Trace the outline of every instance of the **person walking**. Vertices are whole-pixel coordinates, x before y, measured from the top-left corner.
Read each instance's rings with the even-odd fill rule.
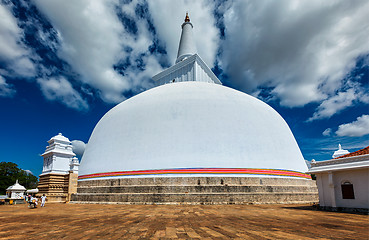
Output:
[[[47,197],[46,197],[44,193],[42,197],[41,195],[41,207],[44,207],[45,203]]]

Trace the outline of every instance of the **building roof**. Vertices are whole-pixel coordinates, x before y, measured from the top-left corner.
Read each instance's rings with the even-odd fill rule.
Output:
[[[64,136],[63,137],[62,133],[59,133],[59,134],[51,138],[48,142],[50,144],[52,144],[54,142],[64,143],[69,144],[70,142],[70,140]]]
[[[315,162],[311,162],[311,169],[310,167],[309,173],[314,173],[334,171],[350,170],[355,169],[369,168],[369,146],[365,148],[352,153],[347,154],[330,160],[321,161]]]
[[[26,188],[18,183],[18,181],[17,179],[15,184],[11,186],[6,189],[8,191],[25,191],[26,189]]]
[[[369,154],[369,146],[367,146],[367,147],[351,153],[338,157],[335,159],[342,158],[351,157],[356,156],[365,155]]]

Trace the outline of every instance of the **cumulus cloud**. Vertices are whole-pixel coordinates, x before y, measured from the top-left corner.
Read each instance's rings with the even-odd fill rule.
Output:
[[[335,133],[339,136],[358,137],[360,137],[369,134],[369,115],[361,115],[363,116],[357,118],[357,120],[350,123],[340,125]]]
[[[148,88],[150,85],[149,81],[151,76],[162,70],[160,65],[154,54],[149,54],[149,46],[153,44],[153,37],[146,20],[136,16],[135,10],[138,4],[143,4],[142,1],[133,1],[130,3],[119,6],[119,1],[115,0],[105,1],[101,0],[95,1],[84,0],[76,2],[74,1],[57,1],[39,0],[35,2],[37,6],[48,18],[60,36],[61,47],[58,51],[58,55],[72,66],[74,70],[82,76],[82,82],[98,90],[102,99],[108,102],[116,103],[125,99],[124,92]],[[126,18],[132,19],[137,28],[137,32],[132,33],[131,30],[124,27],[117,13],[123,14]],[[127,61],[121,74],[116,71],[115,66],[123,61]]]
[[[332,132],[332,129],[330,128],[328,128],[324,130],[322,134],[324,136],[330,136]]]
[[[84,0],[76,2],[74,1],[57,1],[39,0],[35,2],[37,6],[48,18],[57,32],[61,43],[61,47],[58,52],[58,55],[69,63],[73,68],[77,72],[82,76],[84,82],[101,91],[103,98],[108,101],[118,101],[122,99],[121,92],[130,86],[123,79],[121,75],[114,71],[113,66],[122,50],[121,41],[125,37],[122,36],[123,28],[118,19],[111,2],[97,1],[90,1]]]
[[[194,2],[182,1],[177,2],[169,1],[162,1],[148,2],[141,0],[136,0],[123,4],[117,0],[100,1],[61,1],[57,2],[45,0],[34,1],[37,6],[48,18],[60,37],[61,47],[58,51],[58,55],[69,63],[82,77],[81,81],[100,91],[102,99],[109,102],[119,102],[125,98],[124,91],[141,91],[152,86],[151,77],[162,70],[162,55],[150,52],[150,48],[154,43],[155,37],[152,29],[150,29],[149,20],[153,22],[158,39],[164,43],[171,63],[175,61],[181,30],[180,26],[183,22],[186,9],[190,12],[192,21],[195,25],[194,31],[196,35],[196,41],[199,46],[199,53],[209,65],[213,66],[217,51],[219,38],[213,14],[213,4],[207,1],[198,1]],[[119,75],[114,66],[121,63],[125,65]],[[141,8],[144,13],[137,10]],[[145,11],[151,12],[145,15]]]
[[[23,31],[17,26],[17,19],[13,16],[11,12],[11,8],[5,5],[0,4],[0,61],[5,65],[5,69],[1,71],[3,75],[13,76],[30,77],[34,76],[36,74],[36,70],[35,66],[33,62],[33,53],[22,43]]]
[[[287,1],[235,1],[225,12],[224,18],[226,39],[222,42],[223,53],[220,61],[223,67],[230,77],[233,86],[249,93],[256,92],[261,88],[269,88],[272,95],[279,99],[281,105],[289,107],[299,107],[312,102],[329,101],[319,108],[315,118],[332,114],[325,111],[325,106],[339,98],[350,98],[351,92],[342,93],[341,89],[345,84],[342,80],[354,67],[358,57],[369,53],[368,34],[369,28],[368,1],[361,0],[353,1]],[[343,103],[334,107],[338,110],[350,106]]]
[[[346,87],[347,81],[345,79],[355,66],[358,57],[369,55],[368,35],[369,29],[368,1],[363,0],[343,1],[301,1],[286,0],[281,2],[269,1],[182,1],[159,0],[154,1],[136,0],[129,1],[111,0],[50,1],[45,0],[32,1],[52,25],[51,29],[39,29],[35,33],[40,44],[47,47],[68,65],[64,79],[70,79],[68,73],[74,76],[81,86],[78,90],[84,96],[89,95],[100,98],[107,102],[117,103],[132,95],[152,87],[153,83],[150,78],[175,61],[185,12],[188,11],[194,27],[194,34],[199,54],[210,67],[218,63],[226,77],[227,85],[259,97],[267,93],[267,99],[279,101],[282,106],[293,107],[300,107],[312,102],[319,104],[314,114],[309,121],[327,118],[359,102],[369,102],[369,95],[359,87]],[[24,76],[35,76],[35,58],[30,51],[22,42],[23,33],[8,6],[0,5],[0,61],[6,58],[6,72],[0,70],[3,76],[15,71]],[[60,75],[58,67],[50,68],[46,66],[38,65],[41,73],[48,76]]]
[[[337,95],[335,95],[322,102],[318,107],[316,111],[311,118],[310,118],[306,121],[311,121],[319,119],[329,118],[335,114],[339,113],[341,111],[346,108],[352,106],[355,102],[363,100],[362,101],[366,102],[367,96],[368,95],[361,91],[361,89],[357,89],[351,88],[346,91],[342,92],[338,92]]]
[[[43,78],[36,79],[41,88],[42,92],[47,99],[53,101],[60,101],[68,107],[79,110],[87,110],[88,106],[87,101],[83,99],[79,93],[74,89],[70,82],[63,77],[55,77],[47,79]]]
[[[1,76],[0,77],[0,97],[13,97],[16,92],[16,90],[11,86],[13,85],[8,84],[5,79]]]

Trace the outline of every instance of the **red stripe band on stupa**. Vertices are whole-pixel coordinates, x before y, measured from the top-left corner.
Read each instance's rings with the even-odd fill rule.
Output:
[[[83,175],[79,176],[78,179],[84,179],[99,178],[108,177],[123,176],[146,175],[171,174],[247,174],[266,175],[279,176],[294,177],[298,177],[307,179],[311,179],[310,175],[303,173],[295,171],[284,170],[272,169],[266,169],[244,168],[183,168],[179,169],[170,169],[148,170],[121,171],[113,172],[107,172],[91,174]]]

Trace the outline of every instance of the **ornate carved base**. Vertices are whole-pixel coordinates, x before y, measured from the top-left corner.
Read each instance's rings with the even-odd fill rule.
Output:
[[[51,174],[40,175],[38,187],[39,191],[38,196],[42,196],[44,194],[47,196],[48,202],[66,202],[70,200],[70,195],[76,192],[77,188],[77,182],[78,174],[71,172],[67,174],[57,174],[49,173]]]

